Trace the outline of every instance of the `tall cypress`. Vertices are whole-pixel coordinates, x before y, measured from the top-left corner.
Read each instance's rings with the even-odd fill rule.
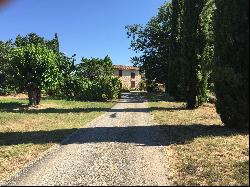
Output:
[[[168,80],[167,89],[168,93],[176,99],[179,100],[183,98],[181,93],[179,93],[180,91],[179,87],[181,83],[181,47],[182,27],[182,8],[183,1],[181,0],[173,0],[172,3],[171,25],[171,27],[170,46],[169,55],[169,61],[168,76]]]
[[[215,90],[217,99],[216,108],[221,117],[222,121],[227,125],[239,128],[243,127],[245,128],[249,128],[249,0],[215,0],[216,5],[215,22]]]
[[[199,88],[200,84],[199,76],[201,68],[201,57],[202,49],[201,45],[204,45],[202,41],[200,17],[205,4],[205,0],[185,0],[184,5],[183,36],[183,55],[185,74],[186,99],[187,103],[187,108],[192,109],[200,105],[199,98]]]
[[[53,40],[53,41],[55,49],[55,52],[56,50],[59,54],[59,41],[57,33],[56,32]]]
[[[51,40],[46,40],[46,44],[49,49],[54,51],[54,52],[59,54],[60,51],[59,46],[59,41],[57,33],[55,33],[54,38]]]
[[[198,96],[198,105],[200,105],[208,100],[208,83],[209,79],[211,79],[212,68],[214,60],[214,17],[215,5],[214,0],[206,0],[202,11],[199,19],[201,30],[200,28],[199,37],[199,51],[198,55],[200,56],[200,61],[198,79],[199,77]]]

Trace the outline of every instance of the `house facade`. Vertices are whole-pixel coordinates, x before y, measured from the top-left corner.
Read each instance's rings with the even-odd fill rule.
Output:
[[[122,83],[122,88],[125,89],[133,90],[134,89],[138,89],[140,85],[141,79],[141,75],[139,71],[139,68],[130,66],[118,65],[114,65],[115,72],[115,76],[120,78],[120,79]]]

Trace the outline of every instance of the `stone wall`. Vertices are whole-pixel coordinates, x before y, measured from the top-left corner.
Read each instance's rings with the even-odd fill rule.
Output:
[[[131,81],[135,81],[135,88],[137,89],[139,88],[139,84],[141,80],[141,76],[138,70],[122,70],[122,77],[120,77],[120,79],[122,82],[122,87],[125,88],[131,89]],[[118,77],[119,77],[119,70],[115,70],[115,76]],[[133,80],[131,77],[131,73],[135,73],[135,77]]]

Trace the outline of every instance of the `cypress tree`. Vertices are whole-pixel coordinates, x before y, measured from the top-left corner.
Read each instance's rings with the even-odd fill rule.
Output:
[[[215,90],[217,99],[216,108],[221,117],[222,121],[229,126],[239,128],[249,128],[249,0],[215,0],[216,5],[215,20]]]
[[[52,50],[59,55],[60,50],[59,47],[59,41],[57,33],[55,33],[54,38],[51,40],[46,40],[45,42],[47,47],[51,50]]]
[[[183,1],[181,0],[173,0],[172,3],[171,25],[171,32],[170,43],[169,58],[168,79],[167,89],[168,93],[172,96],[177,100],[179,100],[183,97],[181,92],[180,94],[180,90],[179,88],[181,84],[181,47],[182,27],[182,16],[183,10],[182,12],[183,5]]]
[[[202,41],[200,18],[203,8],[205,4],[205,0],[185,0],[184,5],[183,36],[183,55],[185,74],[186,99],[187,103],[187,108],[192,109],[200,105],[199,99],[201,95],[199,95],[199,87],[200,85],[199,76],[201,68],[201,56],[202,48],[201,44],[204,45]]]
[[[198,105],[200,105],[208,100],[208,82],[211,76],[213,63],[214,61],[213,56],[214,58],[214,15],[215,5],[214,0],[207,0],[205,3],[199,19],[200,19],[200,23],[201,27],[199,39],[200,40],[199,45],[200,64],[199,69],[198,80],[199,78],[198,95]]]
[[[59,41],[57,33],[56,32],[53,40],[53,41],[55,48],[55,52],[56,50],[59,54]]]

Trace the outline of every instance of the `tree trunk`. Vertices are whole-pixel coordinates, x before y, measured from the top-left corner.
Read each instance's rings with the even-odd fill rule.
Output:
[[[39,105],[41,100],[41,90],[38,89],[36,95],[36,105]]]
[[[190,83],[187,90],[187,109],[193,109],[197,108],[198,104],[198,101],[196,89],[194,86],[194,84]]]
[[[41,96],[41,91],[38,87],[33,85],[29,85],[28,88],[28,94],[29,102],[29,106],[35,106],[40,104]]]

